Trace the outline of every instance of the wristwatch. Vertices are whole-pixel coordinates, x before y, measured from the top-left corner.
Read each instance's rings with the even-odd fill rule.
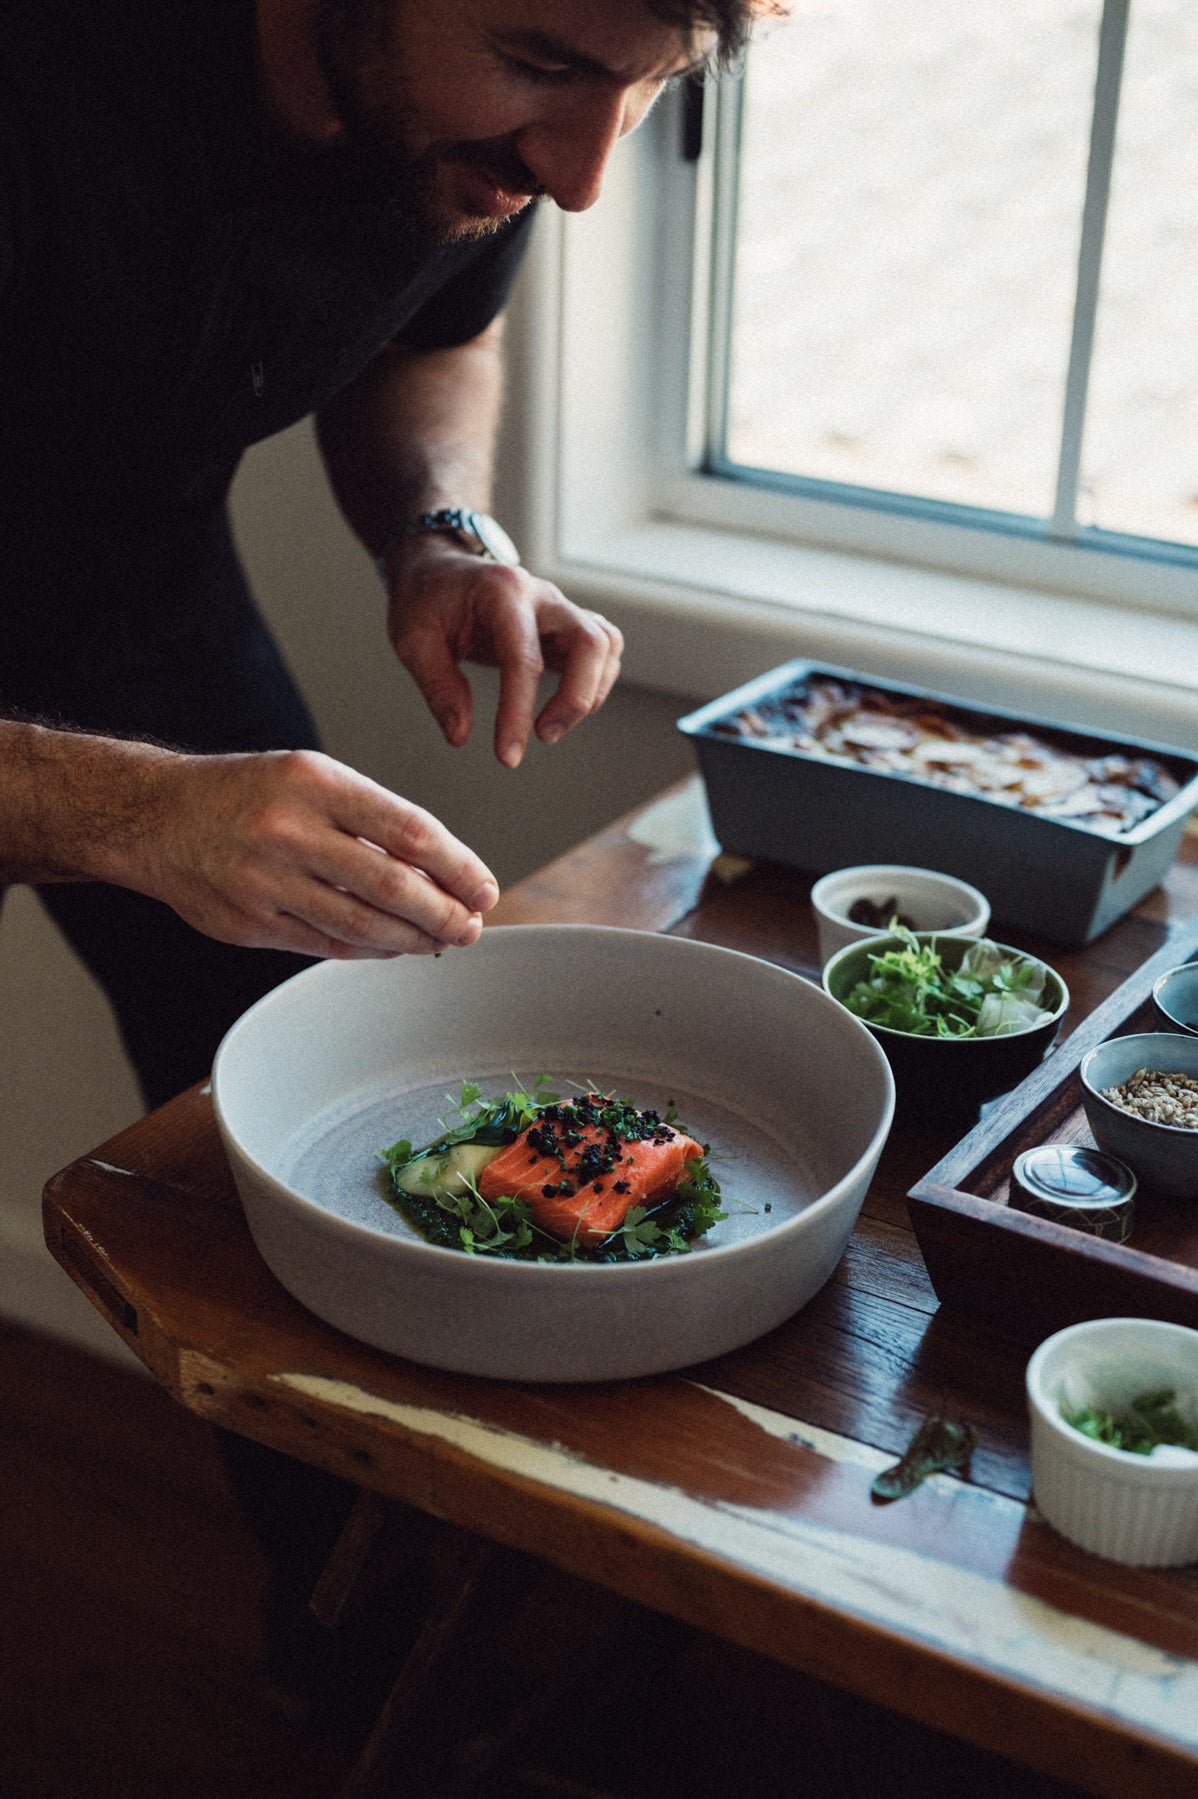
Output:
[[[520,564],[520,553],[503,527],[488,514],[461,508],[447,508],[420,515],[406,524],[388,538],[377,558],[377,565],[381,578],[386,582],[386,558],[400,540],[429,533],[449,533],[466,548],[483,558],[511,566]]]

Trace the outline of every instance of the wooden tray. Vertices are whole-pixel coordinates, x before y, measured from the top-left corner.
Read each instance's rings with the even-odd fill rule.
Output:
[[[1011,1163],[1022,1150],[1047,1141],[1094,1143],[1081,1104],[1079,1063],[1092,1047],[1112,1036],[1158,1029],[1151,1003],[1152,982],[1166,969],[1198,956],[1198,921],[1179,931],[1099,1006],[1031,1076],[1001,1101],[907,1194],[911,1221],[936,1294],[944,1304],[983,1318],[1010,1333],[1037,1340],[1081,1319],[1109,1316],[1153,1317],[1198,1328],[1198,1186],[1191,1202],[1138,1192],[1135,1223],[1129,1242],[1120,1245],[1008,1208]]]

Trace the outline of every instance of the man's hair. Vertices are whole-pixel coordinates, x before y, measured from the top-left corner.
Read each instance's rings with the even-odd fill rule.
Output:
[[[717,36],[716,60],[722,67],[734,63],[745,49],[752,27],[757,20],[767,17],[782,17],[788,10],[787,0],[648,0],[649,10],[667,21],[692,30],[714,30]]]

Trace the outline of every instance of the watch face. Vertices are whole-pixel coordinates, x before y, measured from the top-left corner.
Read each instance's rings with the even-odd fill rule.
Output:
[[[520,563],[520,553],[503,527],[489,515],[474,512],[465,514],[463,522],[477,537],[488,555],[500,563],[515,566]]]

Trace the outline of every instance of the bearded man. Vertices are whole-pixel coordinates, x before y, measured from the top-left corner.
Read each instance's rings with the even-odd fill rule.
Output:
[[[4,0],[0,35],[0,882],[27,881],[108,993],[148,1105],[203,1077],[223,1031],[254,998],[310,957],[393,956],[473,943],[498,890],[486,866],[427,812],[319,753],[312,722],[246,589],[225,511],[231,480],[246,447],[314,413],[330,482],[348,519],[378,563],[389,595],[389,638],[452,745],[464,743],[474,722],[463,660],[499,668],[495,754],[515,767],[532,733],[551,743],[603,703],[619,671],[620,633],[529,572],[485,511],[501,384],[499,319],[539,198],[576,211],[593,204],[613,145],[640,121],[666,83],[738,48],[757,0]],[[348,1495],[284,1459],[229,1441],[234,1479],[282,1559],[273,1597],[276,1653],[299,1640],[307,1594]],[[538,712],[538,678],[546,667],[560,678]]]
[[[500,390],[500,316],[538,197],[575,211],[593,203],[613,144],[638,123],[666,82],[737,45],[751,0],[187,0],[6,0],[0,23],[0,881],[28,881],[110,997],[149,1105],[204,1076],[222,1031],[255,996],[311,957],[392,956],[472,943],[498,890],[486,866],[427,812],[319,753],[312,722],[245,587],[225,512],[233,472],[246,447],[314,412],[331,485],[387,582],[390,638],[452,745],[464,742],[473,722],[463,659],[499,667],[495,754],[514,767],[533,733],[551,743],[601,705],[619,672],[620,633],[520,567],[517,553],[485,514]],[[537,677],[547,667],[560,678],[537,712]]]

